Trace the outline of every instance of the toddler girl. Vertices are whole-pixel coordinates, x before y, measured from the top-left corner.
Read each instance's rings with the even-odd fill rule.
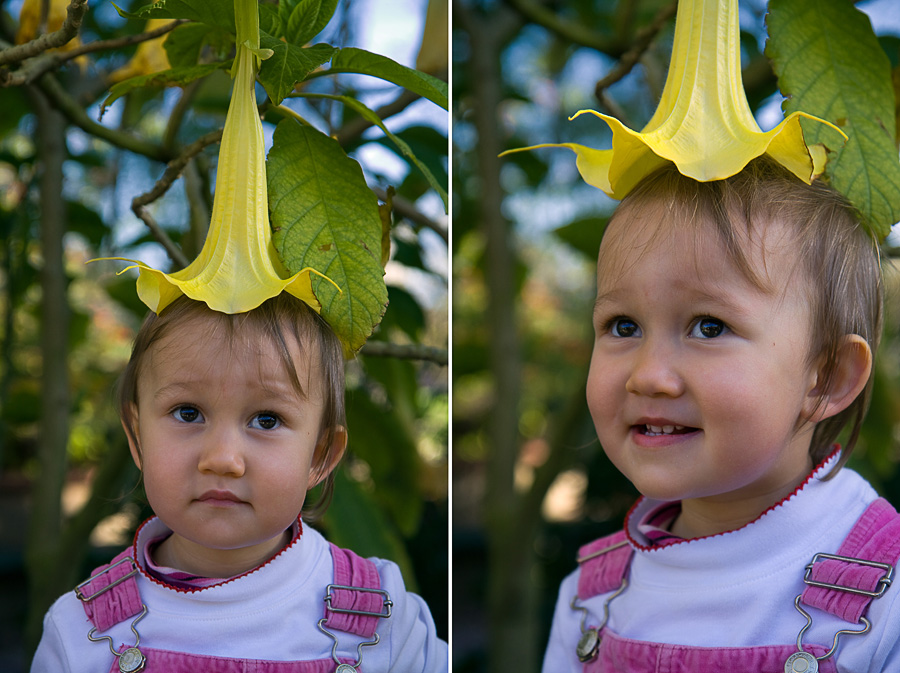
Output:
[[[594,344],[586,396],[601,446],[614,464],[643,494],[627,516],[624,531],[586,545],[579,551],[579,568],[562,583],[544,664],[544,671],[649,671],[777,673],[900,671],[900,591],[890,588],[890,576],[900,554],[900,517],[857,473],[843,467],[857,439],[872,385],[872,355],[877,349],[881,325],[882,291],[877,247],[840,196],[818,183],[805,184],[764,156],[730,179],[697,183],[669,165],[644,180],[619,204],[599,249]],[[841,449],[834,443],[844,429],[846,440]]]
[[[153,673],[188,671],[256,671],[268,673],[323,673],[327,671],[447,671],[447,645],[437,638],[429,609],[419,597],[405,590],[398,567],[387,560],[361,558],[331,545],[300,516],[308,489],[324,482],[319,510],[330,496],[330,477],[345,449],[342,345],[327,324],[301,301],[284,292],[247,313],[228,315],[183,296],[156,315],[151,313],[140,331],[121,383],[120,412],[134,460],[142,472],[148,500],[156,515],[139,528],[133,545],[75,590],[61,597],[48,612],[32,671],[146,671]]]

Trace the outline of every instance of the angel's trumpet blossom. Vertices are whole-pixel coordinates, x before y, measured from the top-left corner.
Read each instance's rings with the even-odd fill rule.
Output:
[[[824,171],[826,152],[822,145],[806,145],[799,120],[804,118],[830,126],[846,138],[842,131],[829,122],[801,112],[793,113],[772,130],[763,133],[752,115],[743,86],[740,65],[738,0],[680,0],[678,4],[672,58],[660,102],[653,116],[641,132],[633,131],[614,118],[591,110],[578,111],[571,119],[586,113],[594,114],[607,123],[613,134],[611,150],[600,150],[573,143],[539,145],[525,149],[544,147],[567,147],[577,154],[576,164],[584,180],[616,199],[621,199],[645,177],[668,162],[674,163],[682,174],[699,181],[724,179],[738,173],[754,158],[767,154],[803,181],[809,183]]]
[[[261,56],[267,56],[260,49],[257,0],[235,0],[235,18],[237,31],[236,54],[233,70],[234,86],[222,138],[210,228],[199,256],[186,269],[173,273],[164,273],[136,261],[140,273],[137,283],[138,296],[157,314],[182,294],[205,303],[213,310],[228,314],[247,312],[285,290],[318,311],[321,307],[312,290],[311,273],[321,274],[308,268],[288,277],[273,244],[268,212],[264,138],[255,95],[255,78]]]

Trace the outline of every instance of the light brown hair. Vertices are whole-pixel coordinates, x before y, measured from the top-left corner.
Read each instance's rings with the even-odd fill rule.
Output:
[[[801,286],[808,293],[812,319],[808,364],[821,364],[824,377],[822,390],[828,392],[835,375],[838,351],[846,335],[856,334],[865,339],[874,354],[877,350],[882,331],[883,287],[878,245],[862,225],[853,207],[838,193],[819,180],[807,185],[766,156],[753,161],[738,174],[721,181],[699,182],[681,175],[673,165],[664,167],[640,183],[620,204],[612,219],[628,218],[649,205],[661,206],[668,222],[660,227],[688,224],[700,234],[712,228],[732,261],[755,287],[767,292],[766,280],[753,270],[744,246],[750,232],[770,221],[780,221],[792,230],[797,262],[796,272],[806,276]],[[846,463],[857,441],[871,397],[873,376],[872,372],[863,391],[844,411],[817,423],[809,447],[814,466],[826,459],[844,428],[849,430],[839,459],[831,475]]]
[[[340,342],[326,322],[303,302],[286,293],[282,293],[249,312],[230,315],[211,310],[203,303],[181,296],[157,315],[150,312],[135,338],[130,360],[120,378],[118,388],[118,410],[129,439],[141,450],[135,430],[135,411],[138,401],[138,382],[148,354],[153,345],[186,321],[200,317],[213,318],[215,329],[222,328],[231,342],[237,334],[250,334],[274,345],[295,390],[302,399],[310,394],[310,386],[320,385],[323,403],[319,441],[312,460],[310,482],[321,482],[320,495],[315,503],[304,507],[304,520],[314,521],[320,518],[329,505],[333,491],[333,471],[327,469],[331,463],[328,453],[333,447],[336,428],[346,426],[344,396],[344,358]],[[291,338],[308,358],[311,365],[306,382],[301,381],[289,347]],[[314,381],[315,372],[321,376],[321,382]]]

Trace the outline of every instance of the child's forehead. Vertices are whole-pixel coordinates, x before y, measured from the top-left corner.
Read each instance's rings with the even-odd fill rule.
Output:
[[[653,253],[656,257],[675,261],[680,268],[692,268],[699,278],[715,279],[717,274],[740,275],[753,287],[764,292],[771,292],[785,287],[790,277],[799,270],[796,238],[791,228],[778,219],[750,222],[734,214],[728,224],[717,223],[711,214],[702,212],[693,204],[661,199],[652,199],[620,209],[611,219],[603,238],[598,257],[598,284],[610,284],[639,265],[646,255]]]

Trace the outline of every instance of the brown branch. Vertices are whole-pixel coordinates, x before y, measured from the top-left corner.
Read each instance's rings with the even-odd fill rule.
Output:
[[[44,34],[21,45],[14,46],[0,51],[0,65],[19,62],[38,55],[50,49],[60,47],[64,45],[77,35],[80,29],[84,15],[88,7],[88,0],[72,0],[67,8],[67,17],[60,29],[51,33]]]
[[[46,53],[25,65],[17,71],[0,78],[0,86],[16,86],[32,82],[45,73],[75,58],[90,53],[121,48],[154,39],[171,31],[187,20],[177,20],[172,23],[166,25],[155,30],[119,38],[93,42],[65,52]]]
[[[621,54],[624,48],[620,39],[599,34],[593,27],[586,26],[582,23],[564,19],[545,7],[539,2],[535,0],[507,0],[510,5],[531,22],[542,26],[567,42],[584,46],[614,56]]]
[[[162,146],[102,125],[90,118],[81,104],[67,94],[64,89],[51,73],[46,73],[35,82],[57,110],[61,112],[69,122],[91,135],[106,141],[115,146],[158,161],[167,161],[172,157]]]
[[[346,145],[358,139],[364,131],[373,126],[373,123],[362,117],[355,117],[335,133],[335,137],[342,146]],[[412,103],[422,97],[405,89],[395,100],[379,108],[375,113],[380,119],[384,120],[404,110]]]
[[[203,136],[186,147],[180,155],[168,163],[163,175],[149,192],[139,195],[132,200],[131,208],[135,215],[145,223],[156,240],[163,245],[172,260],[182,268],[188,266],[189,261],[184,254],[146,210],[146,206],[163,196],[181,174],[188,162],[206,147],[221,140],[223,130],[217,130]]]
[[[377,341],[368,341],[360,353],[365,356],[382,357],[388,357],[402,359],[429,361],[445,367],[448,363],[448,350],[417,344],[400,344]]]
[[[602,102],[604,90],[628,75],[649,47],[656,36],[670,19],[675,15],[678,4],[674,2],[661,8],[650,24],[636,33],[635,40],[630,49],[624,53],[618,62],[604,78],[597,82],[595,89],[595,97]]]
[[[417,209],[413,203],[406,199],[400,196],[392,195],[391,200],[392,209],[398,214],[407,219],[419,225],[430,229],[439,235],[443,239],[445,243],[449,243],[449,235],[447,229],[439,224]],[[385,190],[378,188],[373,188],[373,191],[380,200],[386,203],[388,202],[388,195]]]

